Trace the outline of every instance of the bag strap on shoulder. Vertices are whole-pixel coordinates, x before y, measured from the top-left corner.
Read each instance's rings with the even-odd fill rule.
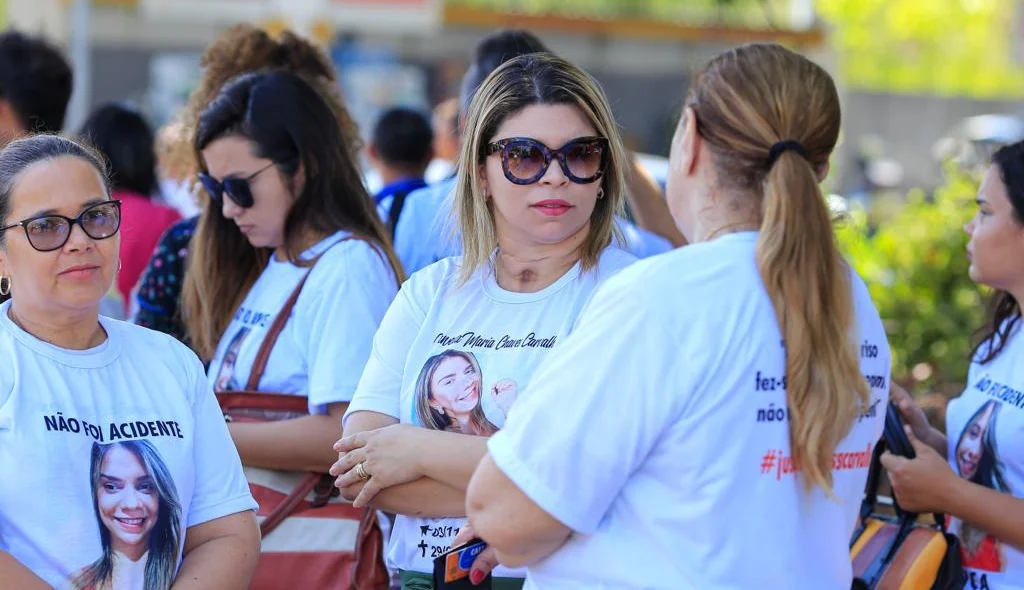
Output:
[[[277,340],[284,328],[299,297],[307,280],[315,265],[323,255],[322,253],[312,261],[309,269],[297,285],[276,316],[263,340],[254,360],[247,384],[245,389],[249,391],[257,391],[259,383],[265,371],[270,355]],[[353,236],[348,236],[332,244],[328,249],[332,248],[338,244],[353,239],[360,239]]]

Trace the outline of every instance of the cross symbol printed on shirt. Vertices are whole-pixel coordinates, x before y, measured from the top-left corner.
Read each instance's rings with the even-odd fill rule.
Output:
[[[426,550],[428,546],[425,541],[421,541],[421,543],[417,545],[421,550],[421,554],[424,558],[425,556]]]

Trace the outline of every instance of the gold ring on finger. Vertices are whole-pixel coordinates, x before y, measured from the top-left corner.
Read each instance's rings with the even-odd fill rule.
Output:
[[[362,480],[367,480],[372,476],[368,473],[365,468],[365,461],[357,464],[355,470],[358,477]]]

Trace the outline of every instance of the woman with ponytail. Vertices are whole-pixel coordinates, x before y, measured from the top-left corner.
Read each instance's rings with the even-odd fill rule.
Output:
[[[891,360],[882,324],[865,288],[838,253],[820,185],[840,130],[840,107],[835,85],[823,68],[777,45],[755,44],[728,51],[711,60],[695,81],[673,141],[668,196],[671,213],[691,246],[632,265],[599,289],[560,350],[538,369],[474,474],[466,496],[470,526],[462,536],[477,534],[490,545],[474,566],[484,571],[495,558],[505,565],[528,565],[527,589],[592,587],[814,589],[851,587],[849,545],[873,447],[882,429]]]

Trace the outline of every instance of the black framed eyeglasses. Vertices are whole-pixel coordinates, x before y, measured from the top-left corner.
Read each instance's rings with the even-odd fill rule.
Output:
[[[557,159],[566,177],[571,181],[578,184],[587,184],[598,180],[603,174],[606,164],[608,149],[608,139],[601,137],[583,137],[575,139],[556,149],[549,148],[539,141],[531,138],[515,137],[501,140],[487,144],[486,156],[500,152],[504,175],[510,182],[520,185],[528,185],[539,181],[544,175],[553,159]]]
[[[30,245],[38,251],[47,252],[61,249],[68,241],[73,225],[78,224],[89,238],[96,240],[102,240],[114,236],[119,230],[121,219],[121,200],[108,200],[86,207],[75,219],[57,214],[41,215],[1,228],[0,232],[9,230],[19,226],[23,228]]]
[[[254,203],[250,183],[260,174],[276,164],[272,161],[271,163],[246,177],[228,177],[220,181],[205,173],[199,173],[198,178],[209,195],[211,199],[219,203],[225,194],[238,206],[244,208],[251,208]]]

